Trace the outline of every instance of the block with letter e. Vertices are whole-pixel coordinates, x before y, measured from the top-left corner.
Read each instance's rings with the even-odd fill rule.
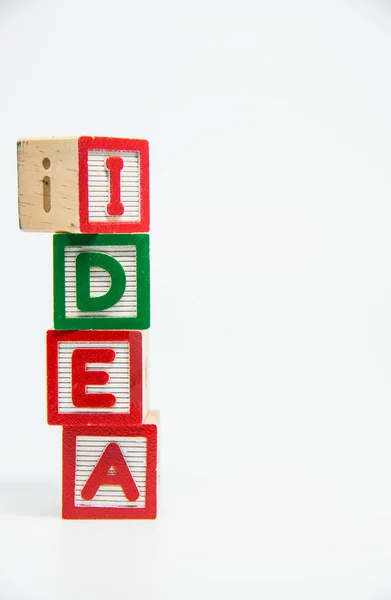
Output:
[[[91,329],[112,329],[141,330],[148,329],[150,324],[150,283],[149,234],[127,234],[89,235],[55,234],[53,241],[54,277],[54,329],[74,330]]]
[[[158,424],[158,413],[150,412],[145,424],[128,427],[63,427],[63,519],[156,519],[158,450],[157,428]]]
[[[148,413],[148,331],[72,331],[50,330],[47,333],[47,379],[48,421],[49,425],[130,425],[143,423]]]

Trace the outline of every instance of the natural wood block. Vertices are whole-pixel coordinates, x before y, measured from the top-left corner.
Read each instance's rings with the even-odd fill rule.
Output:
[[[47,334],[47,379],[48,421],[49,425],[73,426],[78,425],[127,426],[142,423],[148,414],[148,331],[69,331],[49,330]]]
[[[149,155],[148,142],[144,140],[123,139],[102,137],[70,137],[66,138],[26,139],[18,141],[18,182],[20,227],[25,231],[87,233],[136,233],[149,231]]]
[[[151,412],[148,419],[150,423],[128,427],[63,427],[63,519],[156,519],[158,454],[157,431],[159,416],[157,412]]]
[[[54,329],[115,329],[138,330],[148,329],[150,325],[149,234],[95,235],[87,235],[55,234],[54,239]]]

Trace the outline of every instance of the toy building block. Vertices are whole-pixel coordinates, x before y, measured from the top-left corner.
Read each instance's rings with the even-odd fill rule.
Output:
[[[115,329],[138,330],[148,329],[150,324],[149,240],[149,234],[87,235],[55,234],[54,239],[54,329]]]
[[[18,141],[18,180],[20,228],[27,231],[85,233],[137,233],[149,231],[149,155],[148,142],[144,140],[124,139],[101,137],[70,137],[66,138],[28,139]]]
[[[47,377],[48,425],[81,426],[86,425],[127,426],[142,423],[148,414],[148,331],[71,331],[49,330],[47,334]]]
[[[64,427],[63,432],[63,519],[156,519],[157,487],[157,464],[158,460],[157,437],[158,413],[150,412],[145,424],[128,427]]]

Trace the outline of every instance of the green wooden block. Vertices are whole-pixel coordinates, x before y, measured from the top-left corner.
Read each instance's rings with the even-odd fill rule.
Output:
[[[150,283],[149,234],[105,234],[91,235],[69,234],[55,234],[53,242],[54,288],[54,329],[74,330],[91,329],[113,329],[142,330],[150,327]]]

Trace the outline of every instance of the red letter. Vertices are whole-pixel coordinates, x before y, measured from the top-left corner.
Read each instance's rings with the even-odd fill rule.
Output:
[[[107,212],[109,216],[121,216],[124,212],[124,207],[121,202],[120,173],[123,167],[123,159],[118,156],[111,156],[106,159],[106,167],[110,174],[110,201],[107,207]]]
[[[138,489],[120,448],[117,444],[112,442],[108,444],[81,492],[81,495],[84,500],[92,500],[96,494],[101,485],[117,486],[121,486],[128,501],[134,502],[138,499],[139,493]],[[109,470],[114,470],[114,473],[110,473]]]
[[[105,371],[86,370],[87,363],[111,363],[115,358],[115,351],[109,348],[94,348],[90,349],[80,348],[76,348],[72,354],[72,402],[76,408],[108,408],[113,406],[116,401],[116,396],[110,393],[86,393],[86,385],[105,385],[109,380],[109,374]]]

